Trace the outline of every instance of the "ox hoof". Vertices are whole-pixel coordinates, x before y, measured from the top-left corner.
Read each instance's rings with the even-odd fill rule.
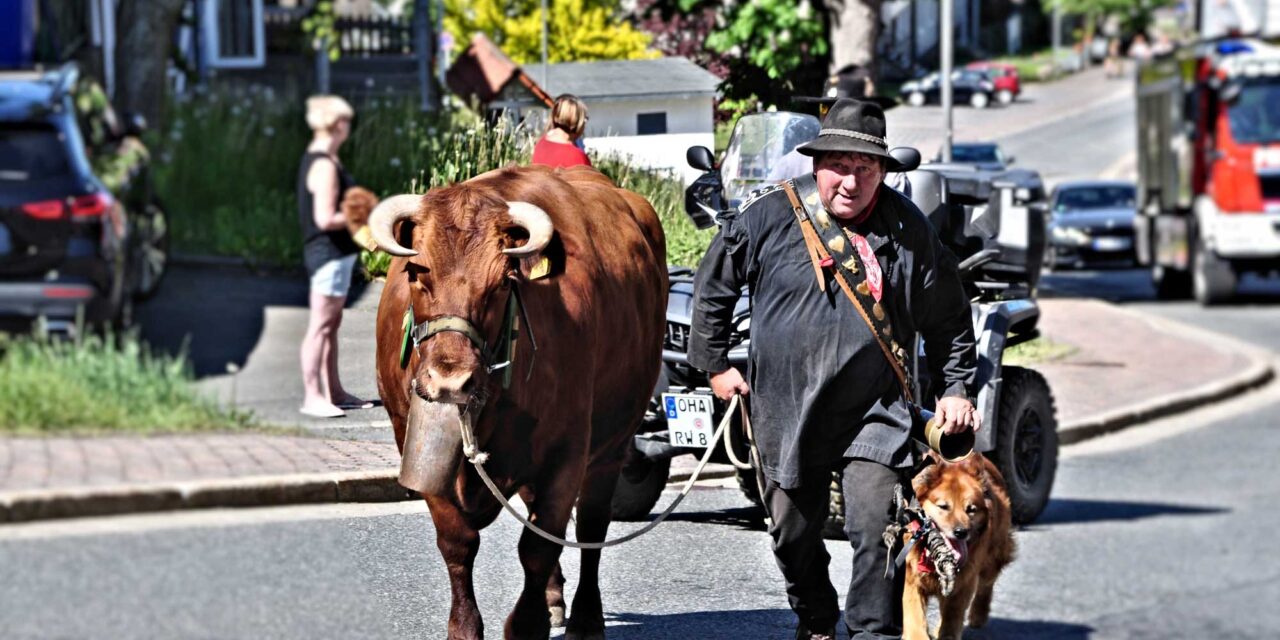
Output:
[[[549,608],[550,624],[552,628],[560,628],[565,626],[566,620],[566,609],[562,606],[553,606]]]

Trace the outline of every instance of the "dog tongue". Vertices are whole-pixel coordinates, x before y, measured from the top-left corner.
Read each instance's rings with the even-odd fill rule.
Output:
[[[944,539],[950,548],[958,566],[962,566],[966,560],[968,551],[966,541],[953,538],[949,536],[944,536]]]

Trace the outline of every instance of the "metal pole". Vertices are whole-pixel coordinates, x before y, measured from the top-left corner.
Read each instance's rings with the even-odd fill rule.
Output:
[[[542,69],[542,77],[541,86],[544,91],[549,91],[547,86],[548,78],[548,11],[547,0],[541,0],[541,16],[542,20],[541,41]]]
[[[1062,16],[1060,8],[1054,7],[1052,15],[1052,44],[1054,63],[1056,66],[1059,62],[1061,43],[1061,20]]]
[[[953,65],[954,31],[954,0],[941,0],[940,31],[940,51],[941,63],[940,76],[942,109],[944,114],[945,136],[942,149],[942,162],[950,162],[952,158],[953,120],[953,90],[951,77]]]
[[[429,0],[415,0],[413,21],[414,25],[415,43],[414,47],[417,60],[417,77],[419,85],[420,110],[425,112],[432,110],[431,81],[431,67],[430,63],[432,46],[430,34],[431,19],[429,4]]]
[[[435,45],[437,53],[438,81],[441,88],[441,93],[443,94],[448,61],[446,58],[446,53],[440,45],[440,42],[444,35],[443,24],[444,7],[443,0],[436,0],[435,5],[435,27],[434,36],[436,40]]]

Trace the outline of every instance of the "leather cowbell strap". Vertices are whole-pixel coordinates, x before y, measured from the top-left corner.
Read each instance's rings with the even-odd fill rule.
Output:
[[[823,272],[824,268],[833,268],[835,279],[871,330],[891,366],[908,402],[915,402],[906,370],[907,353],[895,340],[888,311],[876,298],[867,282],[867,270],[846,232],[821,205],[815,179],[811,175],[785,181],[782,184],[791,204],[817,277],[819,289],[825,291],[826,279]]]

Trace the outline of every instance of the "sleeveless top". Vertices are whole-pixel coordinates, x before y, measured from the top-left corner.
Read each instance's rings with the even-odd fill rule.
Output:
[[[326,153],[309,151],[303,156],[297,179],[298,214],[304,242],[303,252],[304,262],[308,274],[312,275],[327,262],[358,252],[359,248],[346,228],[325,231],[317,227],[314,216],[314,195],[307,187],[307,175],[313,163],[320,159],[333,159]],[[346,190],[354,185],[354,179],[341,164],[335,163],[338,171],[338,191],[335,203],[340,203]]]

